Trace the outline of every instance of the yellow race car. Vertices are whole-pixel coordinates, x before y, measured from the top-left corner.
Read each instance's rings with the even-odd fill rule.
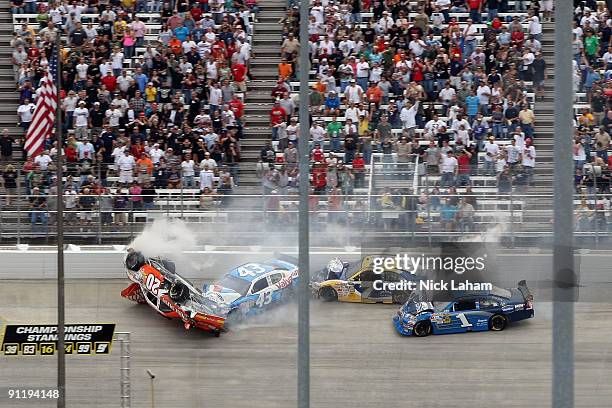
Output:
[[[389,303],[404,304],[411,292],[409,282],[417,282],[420,278],[406,271],[394,267],[390,269],[384,269],[382,273],[374,273],[373,268],[374,255],[365,256],[362,260],[350,263],[344,262],[338,258],[331,259],[326,267],[312,275],[310,285],[313,295],[325,301],[335,301],[369,303]]]

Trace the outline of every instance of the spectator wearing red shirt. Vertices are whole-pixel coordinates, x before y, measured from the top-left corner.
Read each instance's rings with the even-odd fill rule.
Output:
[[[140,139],[137,139],[130,149],[131,154],[136,158],[140,158],[141,156],[144,152],[144,147],[141,143]]]
[[[238,91],[243,92],[247,92],[246,84],[246,80],[245,82],[247,71],[247,67],[243,64],[237,62],[231,65],[231,71]]]
[[[279,101],[275,101],[274,105],[270,112],[270,124],[272,128],[272,135],[274,140],[278,140],[278,126],[284,121],[286,117],[286,113],[284,109],[280,105]]]
[[[194,4],[190,11],[190,13],[192,17],[196,22],[200,20],[203,13],[202,9],[200,7],[198,3]]]
[[[481,20],[482,8],[482,0],[467,0],[467,6],[469,10],[470,16],[470,17],[473,21],[476,24],[480,24]]]
[[[314,193],[320,195],[324,194],[326,189],[326,178],[327,178],[325,165],[320,162],[316,162],[313,167],[312,172],[312,180],[314,187]]]
[[[276,87],[272,90],[271,94],[272,98],[277,99],[282,98],[287,91],[288,91],[282,79],[279,79]]]
[[[311,154],[311,160],[315,162],[323,162],[324,160],[324,153],[322,149],[321,148],[320,144],[317,143]],[[612,160],[612,154],[610,157],[611,157]]]
[[[106,87],[106,88],[110,93],[114,93],[116,88],[117,80],[115,76],[113,76],[112,71],[108,70],[107,75],[102,78],[101,81]]]
[[[471,172],[470,161],[472,154],[465,149],[459,152],[457,159],[458,167],[458,172],[457,185],[461,186],[465,186],[470,185],[470,174]]]
[[[521,30],[514,30],[511,34],[511,38],[512,44],[518,47],[518,48],[522,48],[523,44],[525,40],[525,35],[523,31]]]
[[[355,188],[361,188],[364,186],[365,174],[365,162],[361,154],[357,153],[355,157],[352,162],[352,167],[353,173],[355,177]]]
[[[234,98],[229,102],[229,106],[235,117],[238,120],[242,123],[242,118],[244,114],[244,111],[245,105],[240,95],[234,95]]]

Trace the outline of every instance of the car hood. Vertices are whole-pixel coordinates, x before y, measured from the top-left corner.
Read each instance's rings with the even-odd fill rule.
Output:
[[[419,302],[409,301],[403,305],[401,309],[401,313],[405,315],[408,314],[413,314],[415,315],[427,311],[434,311],[434,306],[432,302]]]
[[[229,288],[217,285],[205,285],[203,288],[203,295],[207,298],[211,300],[219,303],[228,304],[228,305],[237,300],[241,297],[241,294]]]

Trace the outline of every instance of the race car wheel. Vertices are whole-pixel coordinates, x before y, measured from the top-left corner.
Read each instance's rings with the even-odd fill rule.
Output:
[[[506,317],[500,314],[496,314],[491,317],[489,322],[489,326],[490,330],[497,331],[501,331],[506,327],[507,323],[507,321]]]
[[[392,295],[392,302],[395,304],[405,304],[409,297],[409,292],[403,291],[395,291]]]
[[[413,334],[417,337],[425,337],[431,334],[432,330],[432,327],[429,321],[420,321],[418,322],[417,322],[413,329]]]
[[[169,293],[169,297],[175,302],[179,304],[188,299],[189,293],[189,289],[183,283],[179,282],[175,282],[171,287]]]
[[[337,301],[338,299],[338,295],[336,291],[331,287],[323,287],[319,292],[319,297],[325,301]]]
[[[135,272],[139,271],[141,267],[145,265],[145,258],[141,252],[133,251],[126,256],[125,263],[126,268],[130,270]]]

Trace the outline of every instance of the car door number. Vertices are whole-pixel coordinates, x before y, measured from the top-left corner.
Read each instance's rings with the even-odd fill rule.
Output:
[[[461,322],[461,327],[472,327],[472,325],[467,319],[464,313],[461,313],[456,316],[458,317]]]
[[[159,279],[152,274],[148,274],[146,280],[146,286],[149,291],[156,295],[158,294],[159,287],[161,283]]]
[[[258,298],[256,302],[256,306],[261,307],[262,307],[272,302],[272,291],[266,291],[260,293]]]

